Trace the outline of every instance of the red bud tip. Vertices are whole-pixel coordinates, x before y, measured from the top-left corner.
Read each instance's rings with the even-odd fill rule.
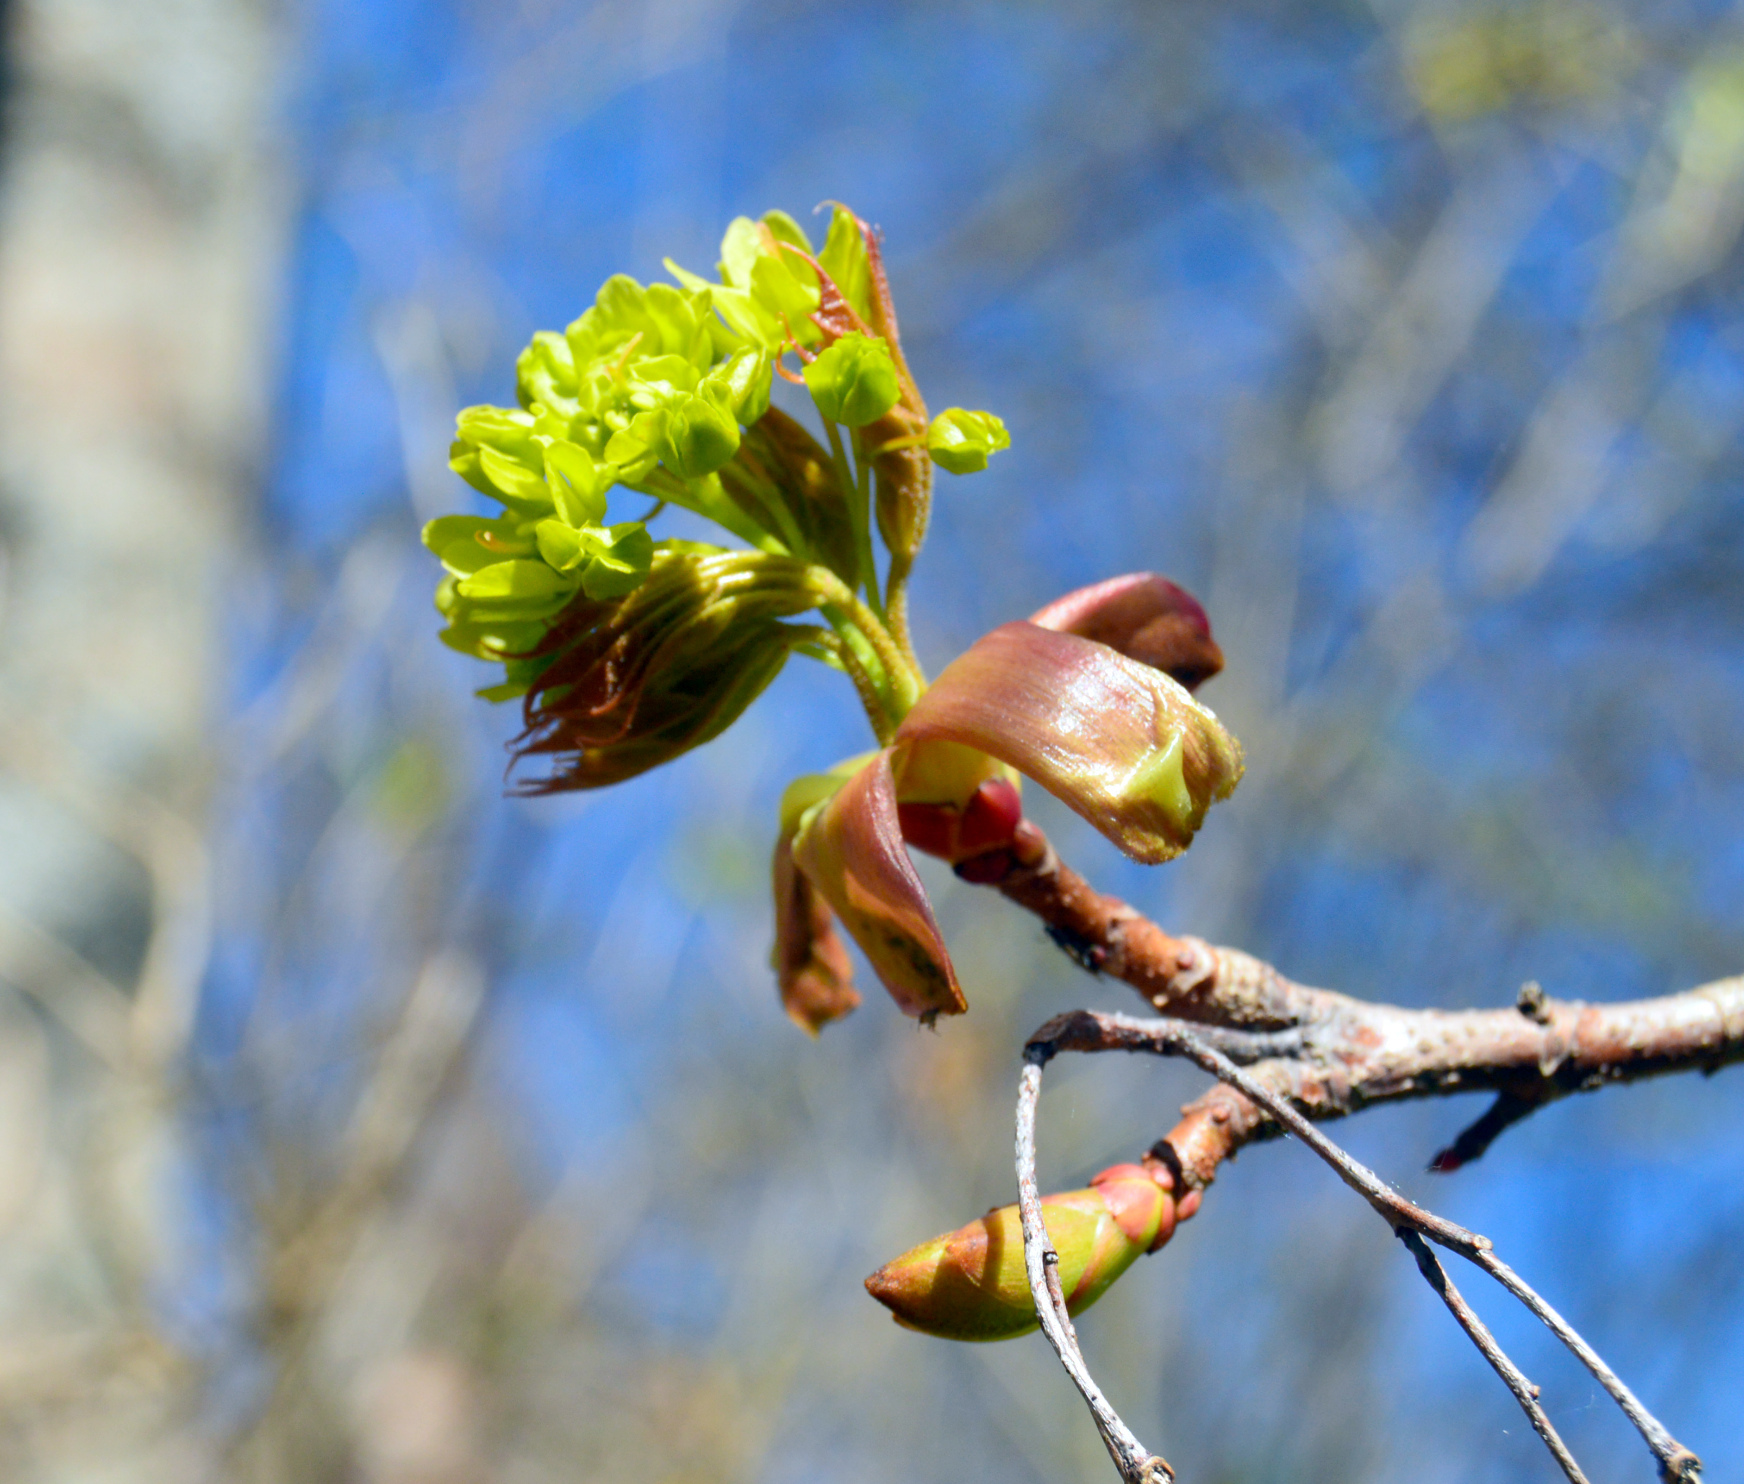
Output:
[[[1004,778],[994,778],[982,783],[963,809],[958,834],[957,848],[962,857],[1009,845],[1022,816],[1021,797],[1013,784]]]

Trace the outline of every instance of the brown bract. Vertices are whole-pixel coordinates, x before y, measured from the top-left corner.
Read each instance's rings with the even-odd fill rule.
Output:
[[[889,750],[885,750],[854,774],[798,833],[792,852],[794,861],[837,914],[903,1012],[928,1021],[941,1014],[960,1014],[967,1006],[924,888],[902,841]]]
[[[830,909],[809,880],[793,863],[793,834],[784,832],[776,844],[773,863],[776,933],[773,957],[783,1007],[794,1022],[815,1038],[822,1026],[851,1012],[862,1000],[852,986],[851,964]]]

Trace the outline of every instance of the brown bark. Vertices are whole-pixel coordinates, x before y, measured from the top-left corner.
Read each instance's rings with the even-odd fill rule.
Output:
[[[1404,1008],[1301,985],[1244,952],[1169,934],[1120,899],[1098,892],[1060,860],[1039,830],[1025,821],[1017,844],[998,861],[979,857],[966,872],[1035,914],[1080,965],[1128,982],[1155,1010],[1178,1019],[1248,1035],[1229,1042],[1229,1055],[1248,1064],[1249,1074],[1314,1121],[1340,1117],[1378,1102],[1480,1090],[1495,1091],[1498,1102],[1453,1145],[1436,1156],[1434,1168],[1448,1171],[1480,1155],[1497,1133],[1536,1108],[1571,1093],[1671,1072],[1715,1069],[1744,1059],[1744,976],[1657,998],[1605,1005],[1551,999],[1529,984],[1513,1008],[1457,1011]],[[1208,1185],[1222,1160],[1245,1144],[1278,1133],[1276,1123],[1243,1094],[1221,1083],[1182,1110],[1184,1117],[1154,1151],[1179,1167],[1190,1189]]]

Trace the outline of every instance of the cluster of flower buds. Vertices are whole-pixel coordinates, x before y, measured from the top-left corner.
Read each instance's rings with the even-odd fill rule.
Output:
[[[776,853],[777,973],[784,1005],[811,1033],[859,1003],[838,925],[856,941],[902,1010],[927,1021],[967,1004],[907,847],[939,854],[972,879],[994,879],[1026,850],[1019,783],[1025,775],[1067,802],[1133,858],[1156,863],[1177,854],[1241,774],[1240,748],[1189,691],[1222,664],[1202,608],[1178,586],[1147,573],[1111,580],[991,632],[928,684],[909,640],[904,586],[928,525],[934,468],[975,472],[1010,441],[995,415],[953,407],[931,418],[906,362],[876,234],[839,205],[820,250],[785,213],[733,221],[722,242],[719,283],[666,263],[678,286],[613,277],[565,333],[539,332],[518,360],[518,408],[472,407],[459,414],[452,467],[502,512],[441,517],[424,534],[448,571],[436,595],[450,646],[505,667],[488,699],[521,698],[525,722],[517,756],[550,760],[549,771],[519,785],[529,793],[605,786],[656,766],[720,734],[798,652],[825,661],[851,677],[882,749],[789,789]],[[646,522],[666,504],[704,515],[741,544],[732,548],[651,536]],[[823,438],[769,402],[776,374],[807,389]],[[608,507],[618,490],[656,501],[641,520],[611,520]]]
[[[867,1288],[903,1326],[954,1340],[991,1341],[1016,1337],[1039,1327],[1028,1282],[1019,1208],[1012,1204],[920,1245],[885,1265],[865,1281]],[[1196,1191],[1177,1198],[1171,1171],[1153,1159],[1141,1164],[1120,1164],[1099,1172],[1085,1189],[1049,1195],[1040,1202],[1045,1230],[1058,1258],[1058,1275],[1069,1313],[1075,1316],[1094,1303],[1141,1254],[1158,1250],[1169,1241],[1178,1222],[1192,1216],[1200,1201]]]
[[[459,415],[450,464],[468,483],[501,506],[501,514],[459,514],[430,522],[424,540],[448,570],[436,596],[450,646],[504,666],[503,681],[480,692],[491,700],[526,698],[525,754],[556,754],[559,765],[531,789],[591,787],[631,775],[715,736],[772,678],[789,652],[808,653],[848,671],[888,730],[920,689],[901,614],[901,590],[927,521],[933,460],[953,472],[973,471],[1008,440],[999,418],[954,407],[931,421],[904,360],[875,234],[846,208],[836,207],[821,251],[786,213],[733,221],[723,241],[718,284],[669,264],[678,286],[613,277],[565,333],[539,331],[518,360],[519,407],[469,407]],[[750,549],[737,551],[651,537],[644,519],[609,520],[612,492],[628,491],[701,514]],[[829,446],[769,402],[776,373],[808,388]],[[615,686],[609,733],[576,675],[627,665],[643,679],[637,687]],[[875,484],[877,519],[893,564],[883,589],[871,538]],[[637,593],[647,585],[683,607],[682,619]],[[777,624],[816,608],[823,627]]]
[[[1084,589],[986,635],[928,684],[909,637],[905,586],[930,518],[934,468],[973,474],[1010,441],[997,416],[955,407],[931,417],[905,359],[876,234],[838,205],[820,250],[785,213],[733,221],[723,242],[717,283],[666,262],[678,287],[613,277],[565,333],[539,332],[518,360],[518,407],[472,407],[459,414],[451,467],[501,510],[435,519],[423,537],[447,570],[436,595],[448,645],[505,668],[481,696],[523,704],[517,759],[548,758],[550,771],[521,785],[528,793],[600,787],[643,773],[720,734],[799,652],[846,673],[863,704],[879,749],[793,783],[784,797],[774,863],[777,980],[787,1013],[810,1034],[858,1005],[842,928],[904,1012],[928,1022],[967,1003],[908,848],[940,855],[966,878],[991,882],[1039,861],[1045,845],[1023,818],[1020,781],[1028,777],[1072,807],[1132,858],[1154,864],[1178,854],[1242,774],[1241,748],[1191,692],[1223,664],[1202,607],[1169,580],[1141,572]],[[957,1338],[996,1339],[1033,1327],[1015,1207],[909,1252],[868,1281],[904,1324]],[[1047,1198],[1043,1207],[1072,1309],[1090,1304],[1139,1253],[1160,1246],[1198,1204],[1149,1164],[1104,1170],[1087,1189]],[[647,523],[669,504],[709,519],[738,546],[653,538]],[[770,403],[775,375],[807,389],[823,438]],[[638,520],[609,518],[617,490],[654,501]]]

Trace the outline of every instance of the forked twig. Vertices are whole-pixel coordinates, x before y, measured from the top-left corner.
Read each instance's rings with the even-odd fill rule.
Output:
[[[1572,1484],[1586,1484],[1586,1477],[1539,1403],[1539,1388],[1528,1380],[1501,1348],[1490,1331],[1449,1278],[1432,1249],[1415,1229],[1398,1227],[1396,1234],[1414,1256],[1420,1273],[1445,1304],[1471,1340],[1508,1387]]]
[[[1677,1484],[1696,1484],[1700,1476],[1700,1459],[1670,1436],[1582,1337],[1495,1254],[1489,1239],[1425,1210],[1388,1187],[1374,1172],[1340,1148],[1288,1103],[1207,1042],[1203,1028],[1168,1019],[1143,1021],[1082,1011],[1051,1020],[1027,1044],[1017,1110],[1017,1161],[1027,1269],[1038,1315],[1065,1367],[1084,1396],[1125,1479],[1145,1477],[1132,1471],[1143,1450],[1103,1397],[1085,1367],[1052,1270],[1035,1182],[1035,1118],[1042,1068],[1057,1052],[1122,1050],[1184,1056],[1247,1097],[1286,1130],[1302,1140],[1377,1211],[1412,1252],[1420,1270],[1512,1392],[1570,1481],[1583,1484],[1585,1478],[1538,1402],[1538,1391],[1509,1359],[1448,1278],[1423,1239],[1453,1250],[1494,1276],[1576,1355],[1619,1405],[1655,1455],[1662,1479]]]

